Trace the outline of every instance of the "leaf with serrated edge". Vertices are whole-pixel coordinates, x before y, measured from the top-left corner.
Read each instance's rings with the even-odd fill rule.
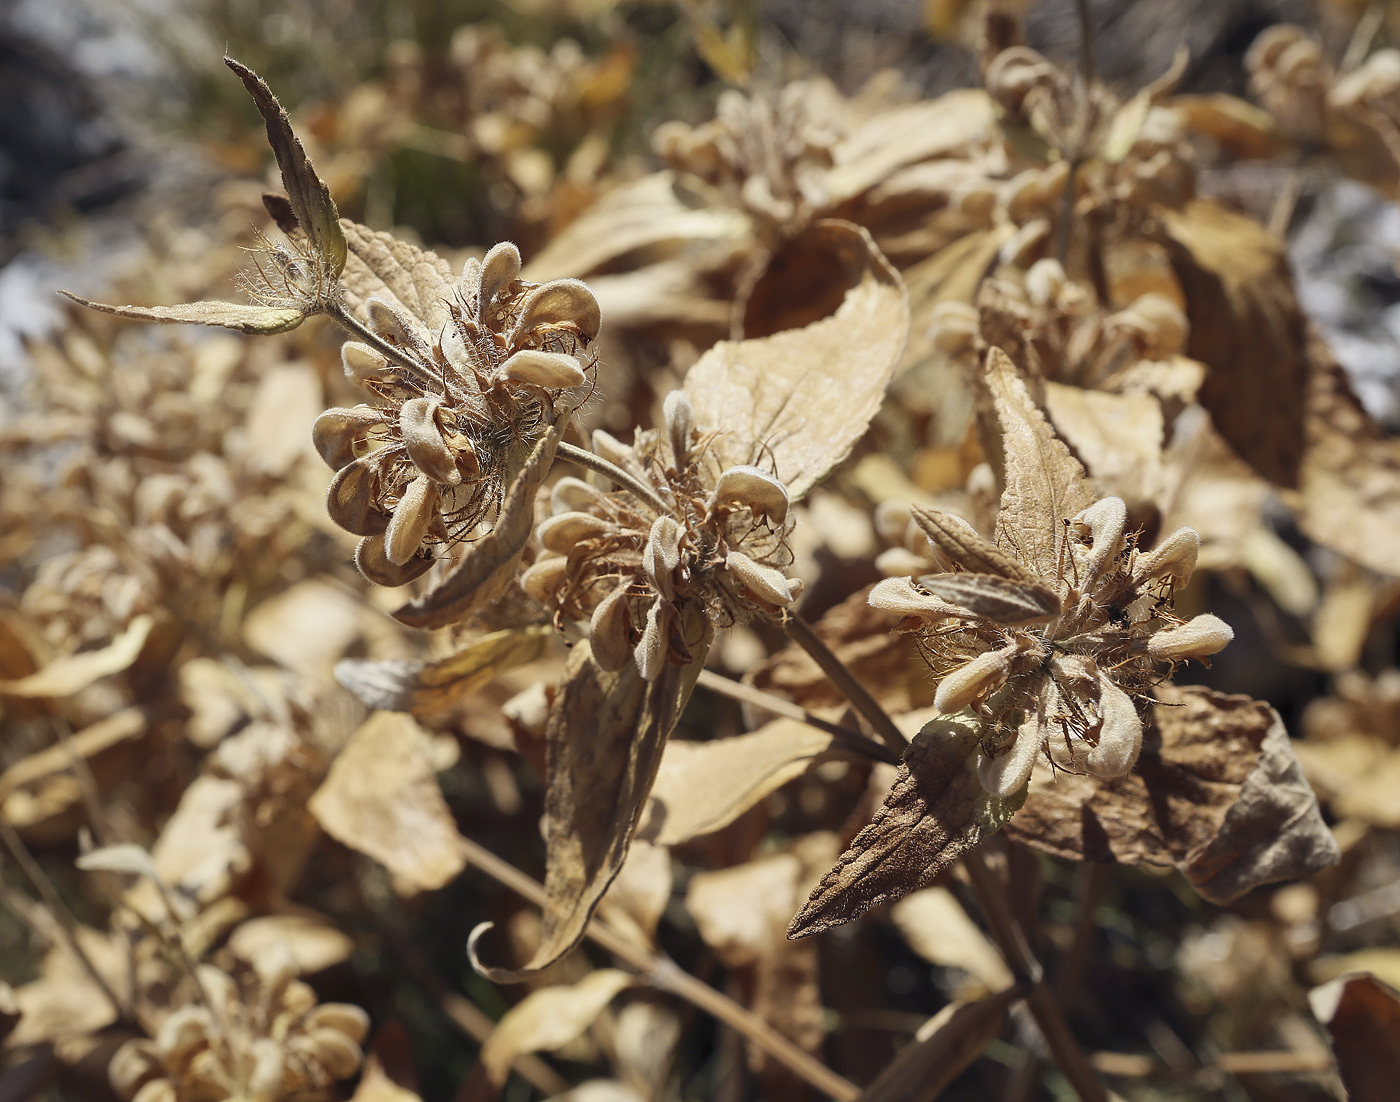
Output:
[[[300,141],[293,131],[287,114],[265,83],[250,69],[226,56],[224,62],[242,80],[264,120],[269,142],[276,158],[292,211],[318,257],[326,264],[332,279],[339,276],[346,263],[347,249],[337,210],[327,187],[316,173]]]
[[[1314,794],[1303,777],[1282,722],[1270,706],[1243,696],[1230,696],[1201,688],[1161,685],[1135,770],[1111,781],[1060,773],[1052,782],[1037,773],[1022,811],[1007,829],[1017,840],[1062,858],[1092,862],[1176,866],[1206,899],[1225,905],[1260,884],[1306,876],[1339,859],[1338,845],[1322,820]]]
[[[671,741],[667,748],[636,836],[661,845],[675,845],[722,828],[778,788],[805,772],[831,745],[833,736],[796,720],[776,719],[745,735],[702,742]]]
[[[421,321],[429,333],[435,336],[449,320],[448,303],[451,299],[454,280],[451,266],[435,253],[344,219],[341,224],[345,233],[349,254],[341,280],[345,307],[362,322],[368,323],[369,317],[364,304],[371,298],[378,298]]]
[[[1005,481],[996,528],[996,543],[1045,578],[1057,577],[1059,544],[1064,523],[1095,502],[1082,467],[1056,435],[1039,408],[1035,404],[1010,357],[994,346],[987,353],[986,378],[1003,436]]]
[[[507,493],[496,524],[490,533],[470,545],[460,560],[440,582],[421,596],[393,611],[394,618],[409,626],[419,628],[435,628],[458,622],[502,594],[515,580],[520,558],[533,530],[535,495],[551,464],[561,434],[557,426],[540,439]]]
[[[481,636],[448,657],[437,661],[344,659],[335,665],[335,678],[369,707],[422,714],[443,711],[483,686],[502,671],[533,661],[543,653],[547,640],[555,634],[548,626],[532,626],[520,629],[506,629]]]
[[[889,382],[902,353],[909,327],[908,302],[902,281],[864,229],[841,221],[819,221],[812,231],[827,236],[860,274],[834,315],[803,327],[749,340],[718,342],[692,366],[683,385],[693,404],[697,428],[720,433],[713,447],[724,466],[771,460],[794,501],[802,497],[849,453],[882,403]]]
[[[666,742],[690,694],[709,649],[710,631],[702,612],[696,608],[683,618],[688,639],[699,635],[690,665],[682,668],[667,664],[653,681],[643,681],[634,662],[613,673],[597,667],[586,642],[577,643],[570,655],[565,680],[554,701],[546,727],[547,752],[545,834],[547,855],[542,940],[530,961],[518,970],[489,967],[480,961],[475,944],[486,926],[474,930],[469,952],[478,971],[498,983],[520,982],[540,973],[572,949],[583,936],[588,920],[625,860],[636,823],[652,787]]]
[[[919,585],[941,599],[967,610],[970,617],[984,618],[999,624],[1010,626],[1042,622],[1053,618],[1061,612],[1061,601],[1053,591],[1042,585],[1016,581],[1006,578],[983,574],[951,573],[924,576],[919,579]]]
[[[975,765],[981,734],[980,724],[959,718],[946,717],[930,721],[911,742],[892,788],[871,822],[859,833],[831,871],[822,879],[787,931],[790,938],[804,937],[858,918],[873,906],[894,900],[928,885],[939,872],[999,830],[1022,804],[1024,791],[1004,800],[989,796],[978,780]]]
[[[59,292],[83,307],[129,319],[165,323],[195,324],[227,328],[249,335],[270,335],[294,329],[305,319],[305,314],[298,309],[211,301],[165,306],[140,307],[132,305],[120,306],[104,304],[88,300],[67,291]]]
[[[929,539],[943,555],[973,573],[992,574],[1033,584],[1039,580],[1025,566],[974,531],[966,523],[936,509],[916,505],[911,508],[913,518]]]

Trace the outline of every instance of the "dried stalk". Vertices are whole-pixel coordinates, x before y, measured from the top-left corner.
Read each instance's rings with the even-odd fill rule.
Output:
[[[859,1088],[818,1061],[743,1006],[681,969],[670,959],[630,943],[596,917],[587,926],[586,936],[635,969],[656,988],[676,995],[709,1014],[736,1031],[814,1087],[839,1102],[852,1102],[860,1096]],[[470,864],[538,906],[544,907],[546,900],[543,885],[470,839],[461,839],[462,853]]]
[[[673,510],[653,490],[616,465],[592,452],[566,442],[560,442],[557,446],[556,453],[559,458],[565,459],[602,475],[646,502],[652,509],[662,514],[668,514]]]

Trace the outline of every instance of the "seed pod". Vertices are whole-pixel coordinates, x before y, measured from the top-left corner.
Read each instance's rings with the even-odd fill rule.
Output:
[[[653,681],[660,673],[662,669],[666,650],[665,625],[667,606],[663,600],[656,600],[649,609],[643,633],[633,653],[634,660],[644,681]]]
[[[758,467],[746,465],[737,465],[724,470],[719,477],[709,503],[709,509],[713,510],[721,505],[732,504],[748,507],[754,514],[768,517],[775,525],[782,525],[786,519],[789,505],[787,490],[783,483],[772,475]]]
[[[342,347],[341,353],[343,366],[346,377],[355,385],[364,386],[376,382],[393,382],[396,373],[385,356],[370,346],[359,342],[347,341]]]
[[[582,281],[575,279],[557,279],[541,285],[526,293],[519,305],[519,318],[508,339],[510,347],[518,347],[526,335],[538,329],[569,328],[576,330],[585,342],[591,342],[597,335],[602,320],[597,301],[592,292]]]
[[[732,551],[727,554],[725,564],[726,568],[742,587],[766,603],[780,607],[784,607],[792,603],[794,596],[789,581],[783,573],[775,568],[761,564],[741,552]]]
[[[356,1043],[362,1043],[368,1033],[370,1021],[367,1013],[358,1006],[345,1003],[327,1003],[316,1006],[307,1013],[303,1019],[303,1027],[309,1029],[333,1029],[339,1031]]]
[[[562,353],[526,349],[516,353],[507,359],[500,369],[500,376],[510,382],[535,385],[550,389],[564,389],[581,385],[587,380],[579,360],[573,356]]]
[[[575,511],[563,513],[545,520],[539,525],[538,534],[541,543],[547,550],[566,555],[580,542],[596,538],[609,532],[614,526],[609,522],[591,513]]]
[[[408,484],[392,514],[385,535],[386,554],[390,562],[399,566],[406,564],[417,552],[426,534],[438,502],[437,484],[427,475],[419,475]]]
[[[447,447],[438,417],[442,399],[432,396],[406,400],[400,408],[399,427],[409,457],[420,472],[437,482],[456,486],[463,480],[454,453]]]
[[[982,653],[958,669],[944,676],[938,686],[935,696],[935,707],[945,714],[953,714],[986,697],[1004,684],[1010,672],[1011,660],[1020,648],[1015,642],[996,650]]]
[[[320,455],[333,470],[339,470],[359,457],[355,452],[369,431],[383,425],[386,420],[385,412],[366,405],[358,405],[351,408],[331,408],[319,415],[313,425],[313,441]]]
[[[494,302],[500,292],[511,284],[519,275],[521,268],[521,257],[518,249],[512,242],[501,242],[492,247],[481,262],[479,309],[483,315]]]
[[[678,471],[686,462],[689,455],[691,437],[694,429],[694,410],[688,395],[682,390],[673,390],[667,396],[663,405],[664,418],[675,464]]]
[[[1012,744],[1003,752],[991,757],[980,755],[977,764],[978,778],[985,792],[997,798],[1009,798],[1026,785],[1044,742],[1045,729],[1041,716],[1030,716],[1023,721]]]
[[[551,514],[558,515],[572,511],[588,511],[606,496],[603,492],[583,480],[570,476],[565,476],[555,483],[550,493]]]
[[[347,531],[357,535],[368,536],[381,534],[387,529],[389,517],[377,507],[380,478],[380,465],[372,456],[354,462],[342,468],[330,482],[327,493],[327,511],[332,521]]]
[[[684,532],[681,526],[673,517],[663,516],[657,518],[651,527],[642,558],[643,566],[654,588],[664,599],[669,600],[674,594],[674,584],[675,574],[680,564],[680,542]]]
[[[1147,650],[1151,657],[1163,660],[1182,660],[1205,657],[1220,652],[1233,638],[1233,630],[1217,616],[1208,613],[1199,615],[1186,623],[1156,633],[1147,640]]]
[[[1169,580],[1175,586],[1183,587],[1188,584],[1194,572],[1199,552],[1200,538],[1195,529],[1183,527],[1174,531],[1150,553],[1137,559],[1132,572],[1135,585],[1144,586],[1162,580]]]
[[[521,573],[519,580],[520,586],[528,595],[543,604],[548,605],[552,604],[565,575],[567,566],[567,558],[557,555],[549,555],[538,560]]]
[[[376,584],[391,588],[402,586],[420,576],[430,569],[434,561],[431,556],[417,555],[400,565],[388,561],[384,535],[373,535],[362,539],[357,546],[354,558],[356,566],[366,579]]]
[[[1112,566],[1124,549],[1127,512],[1125,503],[1119,497],[1107,497],[1101,499],[1072,518],[1070,528],[1081,539],[1087,537],[1091,545],[1080,575],[1080,589],[1085,592],[1092,589],[1106,570]]]
[[[622,669],[632,657],[631,631],[632,627],[626,598],[631,584],[624,582],[615,588],[599,603],[590,620],[589,639],[594,659],[601,668],[610,672]]]

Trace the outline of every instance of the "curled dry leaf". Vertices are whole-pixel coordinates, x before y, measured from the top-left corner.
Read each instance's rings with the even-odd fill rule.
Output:
[[[668,744],[636,836],[662,846],[677,845],[726,826],[778,788],[805,772],[831,745],[833,736],[796,720],[776,719],[745,735],[702,742],[672,741]]]
[[[913,740],[883,805],[813,892],[807,903],[788,928],[789,938],[804,937],[857,918],[872,907],[899,898],[926,885],[943,869],[1002,827],[1021,804],[1025,791],[1005,799],[990,796],[980,784],[975,766],[981,728],[973,722],[947,717],[930,721]]]
[[[136,660],[154,625],[154,618],[146,613],[134,618],[123,632],[103,648],[60,657],[28,676],[0,682],[0,695],[34,698],[71,696],[102,678],[128,669]]]
[[[475,930],[469,950],[476,969],[497,982],[518,982],[542,971],[577,945],[596,906],[623,864],[640,813],[651,790],[664,749],[708,654],[711,631],[699,610],[692,610],[678,628],[686,635],[692,659],[685,667],[665,663],[656,678],[647,682],[631,661],[612,673],[598,667],[586,642],[577,643],[570,655],[563,684],[553,701],[546,727],[547,746],[545,836],[547,852],[542,940],[531,960],[521,969],[493,968],[482,964],[474,946],[485,927]]]
[[[1021,842],[1059,857],[1092,862],[1176,866],[1208,901],[1224,904],[1263,884],[1306,876],[1340,859],[1340,851],[1301,772],[1282,722],[1270,706],[1241,696],[1229,696],[1200,688],[1162,685],[1134,772],[1107,781],[1062,774],[1052,780],[1038,777],[1008,833]]]
[[[1309,992],[1309,1001],[1315,1015],[1326,1027],[1349,1098],[1357,1102],[1381,1102],[1394,1096],[1396,1085],[1400,1080],[1400,994],[1373,976],[1362,973],[1342,977]]]
[[[309,809],[323,828],[340,842],[381,862],[392,874],[396,889],[405,894],[439,888],[454,878],[464,866],[459,833],[434,776],[427,735],[409,715],[378,711],[359,727],[332,765],[325,781],[310,800]]]
[[[714,446],[723,466],[754,463],[759,446],[768,454],[792,501],[799,500],[848,453],[880,406],[903,349],[909,326],[907,298],[902,282],[865,230],[847,222],[825,221],[814,226],[839,251],[855,274],[844,300],[834,315],[801,328],[750,340],[719,342],[689,369],[684,386],[694,407],[696,428],[721,433]]]
[[[296,972],[303,975],[321,971],[347,960],[355,946],[352,939],[334,925],[330,919],[311,913],[300,912],[288,914],[267,915],[247,920],[239,925],[229,937],[228,947],[236,957],[256,967],[263,961],[275,960],[289,954]]]
[[[423,715],[446,710],[484,686],[503,671],[538,659],[554,632],[548,627],[532,626],[489,633],[473,640],[450,656],[434,661],[344,659],[335,665],[336,679],[369,707]]]
[[[482,1046],[481,1062],[492,1082],[498,1087],[505,1082],[511,1065],[517,1058],[531,1052],[557,1050],[581,1035],[620,992],[635,983],[634,976],[616,969],[601,969],[591,973],[576,984],[545,987],[531,993],[504,1016]]]

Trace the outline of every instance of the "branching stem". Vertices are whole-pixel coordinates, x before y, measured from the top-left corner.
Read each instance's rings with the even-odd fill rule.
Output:
[[[615,464],[583,448],[561,441],[555,451],[558,456],[602,475],[646,502],[655,511],[661,514],[668,514],[674,511],[655,491]]]

